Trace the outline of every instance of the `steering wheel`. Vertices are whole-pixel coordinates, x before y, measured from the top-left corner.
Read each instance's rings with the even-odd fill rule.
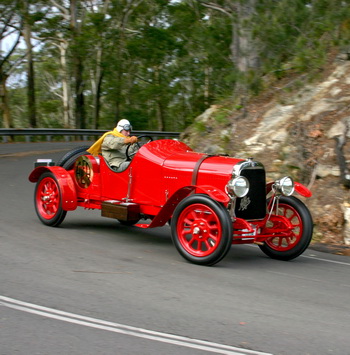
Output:
[[[150,143],[148,142],[153,141],[153,138],[151,136],[145,135],[141,135],[137,137],[138,139],[138,141],[134,144],[137,144],[139,150],[144,144]],[[132,144],[129,144],[126,150],[126,155],[127,161],[130,161],[132,158],[137,152],[137,151],[133,153],[129,154],[129,150]],[[141,145],[139,141],[142,138],[149,138],[149,140],[143,144]]]

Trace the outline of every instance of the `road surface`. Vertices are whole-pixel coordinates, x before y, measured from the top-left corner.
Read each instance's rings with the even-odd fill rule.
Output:
[[[191,264],[182,259],[172,244],[169,227],[147,230],[123,226],[111,219],[101,217],[100,212],[80,209],[69,213],[59,228],[47,227],[40,223],[34,211],[33,200],[34,185],[27,178],[36,158],[52,158],[56,161],[67,149],[83,143],[25,143],[21,144],[0,144],[0,199],[1,203],[0,224],[0,355],[25,354],[85,354],[122,354],[187,354],[267,354],[284,355],[313,354],[350,355],[350,257],[328,254],[309,249],[300,257],[290,262],[271,260],[255,246],[233,246],[227,257],[215,267],[204,267]]]

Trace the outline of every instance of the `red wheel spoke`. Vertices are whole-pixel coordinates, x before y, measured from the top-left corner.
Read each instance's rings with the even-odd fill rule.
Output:
[[[210,232],[208,235],[208,238],[206,239],[210,239],[213,240],[215,244],[216,244],[219,238],[218,239],[218,235]]]
[[[59,210],[60,206],[60,195],[58,187],[56,181],[49,177],[46,177],[39,183],[37,191],[36,198],[38,210],[42,217],[46,219],[50,219],[54,218]]]
[[[206,250],[208,250],[212,249],[212,247],[207,239],[203,241],[204,245],[206,246]]]
[[[273,249],[277,251],[286,251],[293,248],[299,241],[302,235],[303,227],[302,220],[297,210],[293,207],[289,205],[285,204],[280,204],[279,209],[279,214],[285,218],[289,220],[290,223],[293,227],[292,231],[292,235],[288,236],[278,237],[274,237],[266,241],[267,245]]]
[[[214,215],[210,213],[211,214],[205,214],[205,218],[208,223],[216,223],[217,220],[216,215]]]
[[[188,218],[191,218],[192,221],[196,220],[198,217],[197,218],[198,211],[193,210],[188,214]]]
[[[203,241],[199,240],[197,240],[197,248],[194,250],[198,250],[196,251],[201,252],[202,248],[201,248]]]
[[[192,255],[202,257],[210,255],[217,247],[220,241],[222,232],[219,218],[211,208],[202,204],[194,204],[186,207],[181,213],[179,217],[177,230],[178,230],[179,241],[185,250]]]
[[[183,229],[181,232],[181,236],[184,237],[186,237],[186,235],[191,235],[191,231],[188,229]]]
[[[190,240],[189,240],[187,244],[190,246],[193,245],[196,240],[196,239],[193,235]]]
[[[188,218],[185,218],[184,221],[185,225],[191,226],[193,222],[194,221]]]
[[[210,235],[215,236],[217,235],[218,231],[218,226],[214,225],[215,226],[209,226]]]

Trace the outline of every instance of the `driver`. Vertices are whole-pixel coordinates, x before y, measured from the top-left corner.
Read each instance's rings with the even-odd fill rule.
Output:
[[[129,121],[125,119],[121,119],[118,123],[114,130],[107,132],[90,147],[87,151],[91,154],[95,156],[102,152],[102,155],[113,170],[120,172],[126,169],[130,163],[130,161],[127,161],[126,152],[128,145],[131,145],[129,149],[129,156],[135,154],[139,147],[135,144],[138,140],[136,136],[130,136],[132,127]]]

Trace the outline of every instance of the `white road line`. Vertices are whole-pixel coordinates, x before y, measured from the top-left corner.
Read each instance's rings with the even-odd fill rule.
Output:
[[[320,258],[312,256],[301,255],[300,257],[306,258],[313,259],[321,261],[325,261],[326,262],[338,264],[350,266],[350,263],[343,262],[332,260]]]
[[[319,258],[315,256],[300,255],[299,257],[313,259],[326,262],[333,263],[337,264],[350,266],[350,263],[337,261],[333,260],[326,259],[322,258]],[[258,246],[249,244],[246,245],[254,248],[258,248]]]
[[[29,303],[24,302],[4,296],[0,296],[0,306],[4,306],[13,309],[46,317],[71,323],[122,334],[175,345],[221,354],[232,355],[244,355],[248,354],[253,355],[272,355],[270,354],[257,351],[234,347],[222,344],[195,339],[140,328],[83,316],[71,313],[53,309]]]

